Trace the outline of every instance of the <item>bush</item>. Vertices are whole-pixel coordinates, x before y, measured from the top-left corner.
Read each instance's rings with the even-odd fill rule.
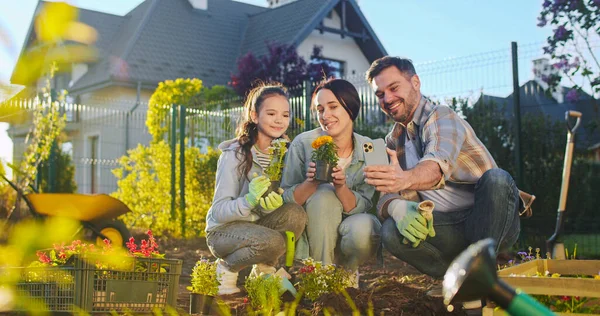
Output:
[[[215,175],[219,152],[215,151],[210,148],[206,154],[202,154],[198,148],[192,147],[185,148],[185,224],[185,234],[182,234],[182,212],[179,208],[179,194],[176,194],[175,201],[177,206],[175,217],[171,216],[171,183],[171,151],[169,146],[164,140],[147,146],[140,145],[129,151],[127,156],[122,157],[119,161],[120,166],[112,171],[117,178],[118,190],[111,195],[124,202],[132,211],[121,217],[128,226],[152,229],[157,235],[168,233],[176,237],[183,237],[187,238],[202,235],[204,231],[206,214],[211,203],[214,192]],[[176,171],[180,170],[179,163],[179,146],[177,146]],[[176,175],[176,192],[179,192],[179,171]]]
[[[257,277],[248,277],[245,282],[245,287],[247,291],[251,306],[255,310],[259,311],[264,315],[272,315],[279,311],[281,306],[281,300],[280,293],[282,292],[281,277],[276,275],[262,275]]]
[[[299,270],[299,283],[298,281],[299,292],[312,301],[316,300],[322,295],[328,293],[336,293],[350,286],[350,282],[351,273],[344,269],[331,264],[324,264],[311,258],[303,259],[304,266]]]

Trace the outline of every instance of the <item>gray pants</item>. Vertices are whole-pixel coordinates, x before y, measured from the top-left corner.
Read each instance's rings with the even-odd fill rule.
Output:
[[[276,210],[255,222],[235,221],[217,227],[206,234],[207,245],[214,256],[223,260],[228,269],[233,272],[237,272],[248,266],[259,263],[276,266],[280,258],[286,251],[286,244],[285,231],[292,231],[297,238],[301,235],[305,228],[307,217],[302,207],[293,203],[286,203]]]
[[[308,215],[306,234],[308,241],[310,257],[325,264],[338,263],[353,271],[360,265],[374,255],[380,243],[380,237],[381,223],[373,214],[361,213],[348,216],[344,214],[342,205],[331,185],[320,185],[318,189],[305,203],[305,208]]]

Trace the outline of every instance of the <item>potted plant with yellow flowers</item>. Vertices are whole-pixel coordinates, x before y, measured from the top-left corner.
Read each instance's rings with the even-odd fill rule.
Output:
[[[339,159],[337,155],[337,148],[331,136],[324,135],[319,137],[312,142],[312,146],[314,150],[311,157],[313,162],[316,164],[315,180],[325,182],[332,182],[333,180],[332,175],[333,169],[337,164]]]
[[[190,314],[208,315],[215,310],[217,305],[214,299],[218,292],[218,288],[220,284],[218,280],[218,276],[216,270],[217,263],[201,258],[195,265],[192,270],[191,277],[191,285],[186,288],[191,292],[190,297]]]
[[[264,171],[265,175],[268,177],[271,182],[271,186],[263,196],[267,196],[270,192],[275,191],[279,191],[282,172],[284,165],[284,160],[287,149],[289,142],[286,138],[279,138],[272,141],[271,145],[268,149],[272,157],[269,165]]]

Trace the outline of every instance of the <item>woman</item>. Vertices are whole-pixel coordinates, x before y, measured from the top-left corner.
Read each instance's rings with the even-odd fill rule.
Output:
[[[306,214],[302,208],[296,204],[283,202],[281,195],[274,191],[263,197],[270,185],[270,180],[262,174],[270,161],[268,149],[272,141],[283,136],[289,125],[290,107],[286,90],[281,85],[261,85],[250,92],[245,103],[244,119],[239,125],[236,131],[237,138],[221,143],[218,147],[222,152],[217,165],[215,194],[206,220],[207,245],[214,256],[218,258],[217,272],[220,283],[219,294],[232,294],[241,291],[236,285],[239,270],[253,264],[252,274],[275,273],[275,267],[286,250],[285,231],[291,231],[300,237],[305,227]]]
[[[341,264],[350,270],[354,270],[375,252],[379,243],[381,225],[376,216],[364,213],[371,209],[374,188],[364,182],[363,169],[365,165],[363,143],[372,141],[367,137],[353,133],[353,122],[359,114],[361,104],[358,93],[353,85],[347,81],[339,79],[332,79],[322,83],[315,89],[312,99],[312,108],[316,110],[320,127],[297,136],[292,142],[286,158],[286,167],[283,174],[282,181],[285,202],[294,202],[305,207],[308,217],[306,232],[298,241],[296,257],[305,258],[309,256],[318,261]],[[332,137],[337,147],[338,165],[333,171],[333,183],[320,183],[315,180],[315,163],[311,161],[312,143],[317,137],[327,135]],[[353,286],[358,287],[358,272],[356,272]]]

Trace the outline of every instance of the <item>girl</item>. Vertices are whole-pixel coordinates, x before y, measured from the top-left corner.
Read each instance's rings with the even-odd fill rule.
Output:
[[[207,216],[206,227],[208,248],[217,259],[217,272],[220,283],[219,294],[232,294],[241,291],[236,285],[239,271],[247,266],[254,265],[251,274],[275,273],[275,267],[286,250],[285,231],[292,231],[296,236],[300,236],[305,228],[306,214],[302,208],[296,204],[283,202],[281,195],[274,191],[262,198],[271,184],[269,179],[262,174],[271,159],[268,149],[272,141],[282,137],[289,126],[290,110],[287,91],[279,84],[257,86],[249,94],[245,103],[244,119],[239,125],[236,131],[236,138],[222,143],[218,147],[222,152],[217,165],[215,194]]]
[[[365,165],[363,143],[372,141],[368,138],[353,132],[353,122],[359,114],[361,104],[358,92],[350,82],[339,79],[331,79],[320,84],[313,93],[312,106],[316,110],[320,127],[297,136],[292,142],[286,158],[286,166],[282,179],[282,187],[284,191],[284,201],[303,205],[308,217],[306,232],[298,241],[296,256],[302,258],[309,257],[325,263],[339,263],[356,272],[353,286],[358,287],[358,266],[374,253],[378,246],[381,225],[376,216],[364,213],[372,208],[371,200],[374,194],[374,188],[364,182],[363,169]],[[332,183],[320,183],[315,180],[315,163],[311,161],[312,143],[318,136],[330,135],[337,146],[338,165],[334,170]]]

